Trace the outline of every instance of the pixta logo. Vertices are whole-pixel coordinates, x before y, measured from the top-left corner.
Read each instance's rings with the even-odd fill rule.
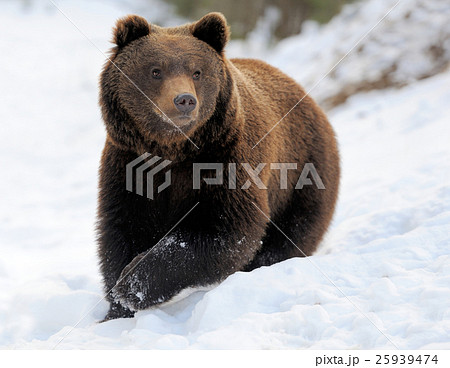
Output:
[[[126,165],[126,191],[134,192],[139,195],[144,196],[144,180],[146,183],[146,196],[150,199],[154,199],[154,176],[173,162],[169,160],[164,160],[158,156],[151,157],[151,153],[145,153],[140,156]],[[165,181],[157,187],[157,192],[158,194],[171,185],[171,171],[168,169],[165,173]],[[135,182],[135,188],[133,188],[133,182]]]

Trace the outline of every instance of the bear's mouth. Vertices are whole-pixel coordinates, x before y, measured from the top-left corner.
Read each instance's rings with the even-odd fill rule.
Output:
[[[194,117],[190,115],[178,115],[180,116],[170,117],[171,118],[164,116],[163,119],[166,124],[165,129],[166,130],[175,132],[176,131],[186,133],[192,129],[195,124],[196,121]]]
[[[181,115],[177,117],[176,116],[176,120],[180,122],[183,125],[188,124],[194,120],[195,120],[193,116],[189,115]]]
[[[186,126],[190,125],[195,122],[195,117],[190,114],[181,114],[183,115],[179,115],[172,118],[171,119],[175,125],[176,124],[179,128],[187,127]]]
[[[181,131],[184,133],[186,133],[192,129],[195,125],[197,121],[197,115],[198,115],[196,111],[185,113],[164,114],[159,111],[154,111],[159,115],[160,119],[164,122],[163,125],[160,125],[160,129],[167,131]]]
[[[180,127],[187,125],[194,121],[195,119],[192,115],[188,114],[185,114],[176,116],[172,116],[170,117],[164,114],[165,115],[160,115],[163,121],[173,126]]]

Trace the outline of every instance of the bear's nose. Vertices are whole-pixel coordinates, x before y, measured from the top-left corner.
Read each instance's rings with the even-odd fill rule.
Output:
[[[197,102],[196,98],[191,94],[189,93],[183,93],[174,98],[174,103],[176,107],[179,111],[184,113],[188,113],[194,110],[196,106]]]

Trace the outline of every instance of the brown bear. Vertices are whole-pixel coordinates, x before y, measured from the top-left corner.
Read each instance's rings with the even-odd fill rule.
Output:
[[[163,28],[149,23],[141,17],[132,15],[119,20],[114,30],[114,47],[100,77],[100,103],[107,133],[100,169],[98,223],[100,264],[110,309],[105,319],[133,316],[134,312],[168,301],[184,289],[215,284],[236,271],[249,271],[294,257],[311,255],[315,251],[331,220],[337,197],[340,173],[338,151],[334,133],[324,113],[296,82],[277,69],[261,61],[248,59],[227,59],[224,52],[230,34],[224,15],[211,12],[195,23],[173,28]],[[127,189],[127,165],[146,153],[170,161],[171,185],[155,194],[152,199]],[[223,170],[201,170],[200,184],[193,185],[193,167],[200,162],[218,164]],[[302,171],[306,164],[313,165],[317,180],[312,181],[311,172]],[[165,182],[164,172],[154,176],[154,186]]]

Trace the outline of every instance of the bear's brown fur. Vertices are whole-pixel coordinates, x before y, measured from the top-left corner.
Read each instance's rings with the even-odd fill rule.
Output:
[[[107,138],[101,161],[99,203],[99,253],[103,277],[111,307],[106,319],[131,316],[133,312],[168,300],[185,288],[216,283],[236,271],[249,270],[293,257],[313,254],[333,216],[339,182],[339,159],[334,133],[323,112],[295,81],[262,61],[246,59],[227,59],[223,53],[230,34],[225,19],[220,13],[210,13],[197,22],[174,28],[163,28],[149,24],[141,17],[129,16],[118,21],[114,33],[115,47],[100,77],[100,102],[107,131]],[[126,165],[147,151],[170,161],[172,185],[151,199],[126,190]],[[224,185],[208,185],[202,180],[200,189],[193,189],[192,167],[194,163],[222,163],[224,167]],[[320,189],[313,185],[306,185],[300,190],[294,188],[305,163],[313,163],[326,189]],[[270,170],[270,163],[297,163],[297,170],[289,170],[287,189],[280,189],[280,170]],[[241,163],[247,163],[254,169],[261,163],[267,163],[258,176],[267,189],[260,189],[252,179],[250,187],[244,186],[249,176]],[[231,189],[227,184],[231,179],[227,164],[236,164],[236,189]],[[176,99],[181,95],[191,96],[178,104]],[[214,173],[205,171],[202,176],[216,177]],[[155,176],[156,186],[164,180]]]

